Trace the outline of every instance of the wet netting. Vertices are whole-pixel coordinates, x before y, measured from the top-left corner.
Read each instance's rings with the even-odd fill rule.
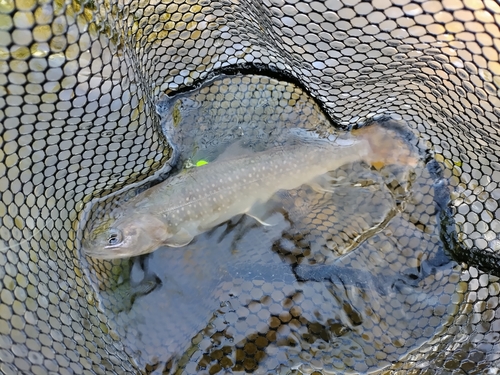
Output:
[[[312,1],[280,0],[130,0],[76,0],[68,1],[0,0],[0,372],[4,374],[279,373],[343,374],[348,373],[413,374],[496,374],[500,372],[500,211],[497,204],[500,197],[500,62],[500,7],[496,1],[342,0]],[[306,212],[299,210],[300,224],[278,240],[260,232],[242,239],[249,249],[265,240],[273,246],[273,254],[242,252],[236,267],[223,261],[232,255],[196,251],[183,254],[159,250],[147,258],[99,260],[81,254],[81,220],[98,215],[87,210],[97,199],[105,210],[115,202],[111,197],[125,187],[138,187],[163,168],[173,154],[163,132],[166,120],[178,127],[195,122],[202,132],[212,129],[220,140],[241,130],[237,123],[244,120],[257,134],[264,124],[309,122],[303,127],[350,129],[375,121],[406,123],[426,151],[426,163],[408,181],[415,194],[396,178],[381,191],[344,191],[324,204],[326,198],[299,190],[290,191],[286,201],[298,208],[309,199]],[[371,215],[384,209],[385,197],[401,197],[390,222]],[[157,113],[158,99],[180,92],[182,96],[166,115]],[[357,249],[361,235],[375,226],[378,240],[367,240]],[[391,180],[399,171],[385,170],[384,178]],[[340,260],[332,265],[324,260],[336,253]],[[346,207],[344,202],[351,193],[356,204]],[[222,235],[217,227],[205,240]],[[143,302],[157,291],[155,304]],[[206,115],[201,112],[205,102],[212,103]],[[365,193],[376,209],[368,210]],[[203,267],[220,270],[220,277]],[[194,260],[206,257],[204,267]],[[377,298],[366,297],[375,289]],[[350,171],[338,171],[346,179]],[[234,117],[224,116],[235,108]]]

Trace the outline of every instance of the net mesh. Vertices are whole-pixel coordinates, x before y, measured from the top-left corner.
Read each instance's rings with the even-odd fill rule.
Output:
[[[251,1],[77,1],[0,0],[0,370],[6,374],[105,374],[169,372],[173,364],[139,363],[99,305],[98,296],[82,270],[77,232],[79,217],[89,202],[153,175],[169,158],[170,150],[161,133],[154,105],[162,93],[173,93],[224,71],[263,72],[300,83],[339,125],[348,128],[383,114],[404,120],[434,152],[452,189],[450,233],[456,232],[450,252],[464,264],[459,274],[439,276],[455,282],[451,291],[437,280],[432,286],[450,307],[450,320],[436,331],[430,316],[420,319],[422,332],[434,330],[425,342],[417,342],[410,353],[398,353],[398,342],[379,342],[389,348],[374,368],[399,374],[479,374],[499,372],[499,282],[500,221],[498,203],[500,196],[499,130],[500,102],[499,23],[500,7],[496,1],[452,0],[422,2],[405,0]],[[183,372],[256,371],[260,350],[276,338],[255,333],[233,347],[205,344],[204,338],[225,338],[214,328],[234,318],[234,312],[222,307],[210,326],[192,341],[196,349],[185,354],[178,363]],[[270,327],[276,332],[307,309],[311,300],[290,296],[281,281],[270,280],[268,287],[277,304],[285,298],[291,302],[277,308],[270,304]],[[117,261],[92,263],[102,274],[115,275],[123,264]],[[362,372],[372,369],[344,361],[343,368],[332,366],[328,371]],[[242,280],[240,289],[257,297],[260,283]],[[311,336],[321,336],[321,330],[312,323],[298,319]],[[322,371],[313,357],[301,358],[311,366],[300,370],[304,372]],[[222,87],[216,100],[228,100]],[[264,84],[287,85],[279,80],[272,80]],[[251,327],[241,327],[242,332],[251,331]]]

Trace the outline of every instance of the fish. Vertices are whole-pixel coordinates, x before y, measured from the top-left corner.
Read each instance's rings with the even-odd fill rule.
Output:
[[[98,227],[83,238],[82,247],[85,254],[95,258],[110,259],[129,257],[150,253],[162,246],[181,247],[188,245],[195,237],[241,214],[249,215],[263,225],[273,225],[273,216],[266,204],[277,191],[295,189],[306,184],[320,191],[330,191],[327,173],[347,164],[362,161],[372,164],[379,161],[404,163],[414,165],[417,159],[411,153],[390,149],[390,145],[398,144],[390,130],[371,125],[368,130],[349,133],[332,139],[322,138],[304,129],[292,129],[285,140],[262,151],[254,152],[241,141],[233,143],[216,159],[193,168],[185,169],[137,195],[123,204],[113,218],[108,220],[104,227]]]

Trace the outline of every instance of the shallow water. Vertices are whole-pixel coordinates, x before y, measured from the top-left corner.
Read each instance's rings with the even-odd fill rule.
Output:
[[[455,315],[463,295],[459,268],[444,253],[440,235],[440,215],[447,196],[447,185],[440,175],[438,164],[431,160],[414,168],[391,165],[372,168],[362,163],[349,164],[329,174],[336,183],[334,193],[319,193],[306,186],[277,194],[273,199],[279,212],[279,223],[271,227],[262,226],[252,218],[240,215],[197,237],[186,247],[160,249],[150,254],[128,260],[100,261],[87,258],[89,275],[100,295],[100,304],[111,326],[139,367],[158,374],[165,368],[171,373],[278,372],[293,368],[306,372],[317,370],[327,373],[362,373],[380,370],[401,359],[433,338]],[[255,148],[263,147],[286,128],[301,127],[313,129],[322,136],[336,133],[311,99],[294,85],[256,77],[224,77],[169,101],[162,127],[177,146],[173,161],[181,165],[215,157],[230,141],[243,136],[254,141]],[[103,212],[114,215],[97,204],[88,226]],[[422,147],[404,131],[402,137],[414,147]]]

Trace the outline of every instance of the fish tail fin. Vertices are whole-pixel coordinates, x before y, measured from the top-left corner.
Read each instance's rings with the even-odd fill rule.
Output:
[[[372,152],[365,156],[364,161],[378,169],[391,164],[416,167],[421,159],[415,145],[410,142],[410,138],[414,138],[413,133],[410,135],[408,130],[399,129],[395,126],[385,126],[380,123],[377,122],[353,131],[352,132],[354,136],[363,138],[368,141]]]

